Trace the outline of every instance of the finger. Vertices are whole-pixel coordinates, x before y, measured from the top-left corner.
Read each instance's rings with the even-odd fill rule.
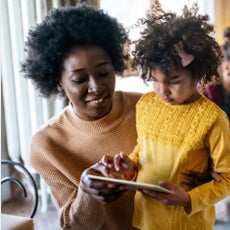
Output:
[[[138,190],[144,195],[150,196],[150,197],[155,199],[159,199],[157,192],[147,190],[143,189],[140,189],[142,190]]]
[[[163,202],[163,200],[168,200],[166,199],[170,196],[167,194],[163,193],[150,190],[142,190],[142,192],[143,194],[148,196],[152,198],[160,201]]]
[[[90,194],[90,195],[101,196],[105,196],[110,194],[114,194],[121,191],[119,187],[119,186],[114,184],[114,187],[110,188],[108,183],[101,182],[97,182],[96,179],[93,183],[89,185],[83,184],[80,185],[82,190]]]
[[[207,176],[207,174],[194,171],[185,170],[181,173],[183,174],[187,176],[187,177],[196,178],[197,177],[202,178],[206,178]]]
[[[126,194],[128,192],[126,191],[116,191],[116,192],[108,194],[109,195],[99,196],[94,196],[94,198],[104,203],[109,203],[113,201],[118,199],[120,197]]]
[[[222,181],[222,177],[217,173],[214,171],[212,171],[211,173],[212,179],[213,177],[215,181],[220,182]]]
[[[171,190],[171,193],[170,194],[166,194],[161,192],[158,193],[164,195],[166,197],[175,193],[174,188],[173,190],[174,186],[173,184],[161,181],[159,181],[159,184],[160,186],[169,190]]]
[[[183,178],[182,181],[183,184],[193,187],[196,187],[204,183],[204,181],[201,181],[195,178]]]
[[[126,169],[130,168],[129,167],[129,161],[130,161],[129,157],[122,152],[120,154],[122,160],[121,164],[122,162],[122,167]]]
[[[119,153],[121,159],[124,159],[122,160],[126,159],[126,155],[122,152]]]
[[[106,166],[109,164],[108,156],[104,155],[100,161],[100,163]]]
[[[114,177],[112,176],[111,175],[111,169],[106,167],[107,166],[105,166],[101,164],[99,164],[99,166],[92,172],[88,173],[88,174],[92,174],[101,176],[110,177]],[[93,180],[91,179],[89,179],[87,174],[87,179],[89,180]]]
[[[121,164],[120,166],[121,163],[121,159],[122,160],[120,156],[120,152],[119,154],[116,154],[114,158],[114,166],[116,171],[119,171],[120,169]]]

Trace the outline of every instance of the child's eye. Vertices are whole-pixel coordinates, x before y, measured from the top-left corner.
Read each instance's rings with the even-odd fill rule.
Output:
[[[147,81],[150,82],[154,81],[155,83],[157,81],[154,77],[150,75]]]
[[[169,81],[168,84],[171,85],[175,85],[180,83],[182,81]]]
[[[150,78],[147,79],[147,82],[151,82],[155,80],[154,79],[150,77]]]

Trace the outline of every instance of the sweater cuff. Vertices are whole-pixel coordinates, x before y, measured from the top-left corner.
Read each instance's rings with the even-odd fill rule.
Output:
[[[88,194],[82,191],[79,185],[78,190],[77,196],[76,198],[72,203],[70,210],[70,221],[71,229],[85,230],[86,229],[90,230],[93,229],[99,229],[102,227],[104,220],[104,209],[102,204],[97,201]]]

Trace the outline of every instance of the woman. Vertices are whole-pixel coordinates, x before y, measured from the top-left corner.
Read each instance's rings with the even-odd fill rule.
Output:
[[[116,74],[121,74],[125,68],[124,62],[126,58],[122,52],[127,40],[127,35],[123,27],[114,19],[99,10],[82,5],[77,7],[53,10],[50,15],[46,17],[44,21],[29,32],[26,48],[27,57],[22,64],[22,70],[27,78],[31,79],[42,95],[46,97],[62,93],[68,97],[70,104],[38,130],[32,139],[31,148],[31,164],[43,178],[49,187],[54,201],[60,212],[60,221],[63,229],[133,229],[131,223],[132,209],[132,193],[107,205],[98,202],[93,196],[83,192],[79,186],[82,172],[101,158],[106,153],[115,153],[123,149],[127,152],[131,151],[136,142],[135,117],[135,105],[140,95],[135,93],[114,92]],[[103,201],[110,201],[114,199],[113,193]],[[116,190],[115,197],[119,196]],[[123,222],[124,217],[127,221]]]

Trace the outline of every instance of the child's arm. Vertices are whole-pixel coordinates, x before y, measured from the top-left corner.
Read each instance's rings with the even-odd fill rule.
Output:
[[[189,194],[181,187],[179,185],[165,182],[160,181],[159,184],[161,186],[172,191],[174,191],[170,194],[164,193],[151,190],[139,190],[146,196],[148,196],[161,202],[165,204],[165,205],[182,206],[187,213],[190,213],[191,209],[191,200]]]

